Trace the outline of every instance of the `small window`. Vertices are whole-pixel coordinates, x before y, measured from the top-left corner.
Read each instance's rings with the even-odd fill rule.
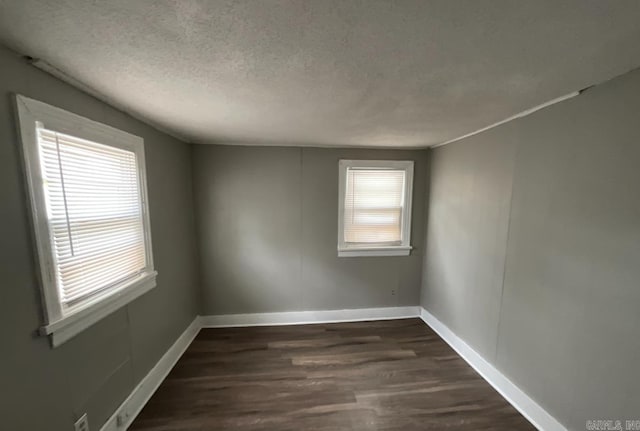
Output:
[[[353,256],[387,256],[408,255],[411,249],[410,242],[411,208],[413,173],[413,161],[385,161],[341,160],[339,164],[339,216],[338,255],[346,257]]]
[[[154,287],[156,274],[153,267],[147,202],[143,139],[23,96],[17,96],[16,100],[41,278],[42,295],[46,320],[41,332],[52,336],[52,345],[57,346],[90,325]]]

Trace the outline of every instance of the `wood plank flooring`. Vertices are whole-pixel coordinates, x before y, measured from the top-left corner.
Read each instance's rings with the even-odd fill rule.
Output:
[[[533,426],[502,398],[437,335],[419,319],[270,327],[203,329],[129,429],[141,431],[200,431],[217,430],[264,431],[423,430],[536,430]]]

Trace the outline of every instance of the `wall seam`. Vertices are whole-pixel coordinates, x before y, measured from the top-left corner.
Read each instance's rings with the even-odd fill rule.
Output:
[[[498,358],[500,335],[499,337],[502,319],[504,299],[505,281],[506,277],[508,254],[508,249],[512,223],[513,198],[514,194],[514,188],[516,169],[516,164],[518,157],[519,147],[518,143],[514,140],[514,144],[516,147],[513,156],[511,176],[511,183],[509,199],[507,229],[505,241],[505,244],[501,284],[500,297],[500,304],[498,312],[498,319],[496,329],[494,358],[494,362],[497,367]]]
[[[138,382],[136,378],[135,368],[134,349],[134,340],[132,328],[131,319],[130,312],[131,314],[131,307],[128,303],[125,307],[126,322],[127,328],[128,347],[129,355],[128,359],[131,365],[130,369],[131,373],[130,375],[131,379],[130,383],[131,385],[131,390],[137,386]]]
[[[191,207],[191,216],[193,240],[195,261],[194,268],[196,272],[195,276],[198,290],[198,314],[204,314],[205,295],[204,292],[203,273],[202,269],[203,265],[201,247],[200,222],[198,214],[198,200],[196,196],[197,192],[197,188],[195,154],[195,144],[187,144],[189,148],[189,155]]]
[[[303,282],[304,266],[304,148],[300,147],[299,150],[299,170],[300,179],[299,177],[300,193],[300,236],[299,251],[300,255],[299,274],[300,285],[305,287],[306,283]],[[304,293],[302,289],[300,289],[299,305],[301,310],[306,309],[303,305]]]
[[[426,292],[426,275],[427,261],[428,233],[430,213],[431,176],[431,159],[433,150],[429,148],[424,150],[425,156],[425,190],[423,194],[424,203],[423,204],[423,231],[422,256],[420,260],[420,287],[418,301],[418,305],[426,309],[426,301],[423,302]]]

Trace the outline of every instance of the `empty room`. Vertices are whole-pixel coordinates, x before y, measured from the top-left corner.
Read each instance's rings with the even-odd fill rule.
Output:
[[[490,431],[640,430],[640,0],[0,0],[0,431]]]

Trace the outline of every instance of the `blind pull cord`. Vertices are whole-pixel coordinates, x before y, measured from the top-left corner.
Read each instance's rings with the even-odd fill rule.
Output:
[[[355,172],[352,175],[352,182],[353,182],[352,186],[351,201],[349,202],[350,206],[351,214],[351,224],[354,225],[355,223],[355,192],[357,189],[356,184],[356,180],[357,176]]]
[[[58,159],[58,164],[61,181],[62,190],[66,221],[70,247],[71,256],[75,257],[74,247],[73,242],[70,225],[70,221],[67,200],[66,191],[63,172],[58,133],[55,131],[56,143],[56,148]]]

